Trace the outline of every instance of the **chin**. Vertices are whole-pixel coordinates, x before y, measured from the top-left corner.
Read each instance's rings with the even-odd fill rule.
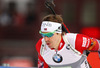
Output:
[[[53,48],[49,45],[48,46],[49,48]]]
[[[54,48],[50,46],[50,45],[47,47],[52,48]]]

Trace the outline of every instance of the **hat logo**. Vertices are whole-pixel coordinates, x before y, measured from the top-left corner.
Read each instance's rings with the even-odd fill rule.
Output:
[[[50,23],[44,23],[41,25],[45,27],[46,26],[51,27],[53,25]]]

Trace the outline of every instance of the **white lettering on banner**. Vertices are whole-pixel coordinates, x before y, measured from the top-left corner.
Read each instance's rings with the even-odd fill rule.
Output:
[[[87,39],[86,37],[83,37],[83,40],[82,47],[86,47]]]

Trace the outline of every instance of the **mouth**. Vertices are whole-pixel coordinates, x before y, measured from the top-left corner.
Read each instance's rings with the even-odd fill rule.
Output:
[[[45,43],[48,45],[50,45],[50,43]]]
[[[51,42],[46,42],[47,45],[50,49],[52,47]]]

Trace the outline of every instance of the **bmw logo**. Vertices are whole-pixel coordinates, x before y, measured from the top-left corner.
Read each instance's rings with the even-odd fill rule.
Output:
[[[53,57],[53,61],[57,63],[63,62],[62,61],[63,59],[61,55],[59,54],[55,54]]]

